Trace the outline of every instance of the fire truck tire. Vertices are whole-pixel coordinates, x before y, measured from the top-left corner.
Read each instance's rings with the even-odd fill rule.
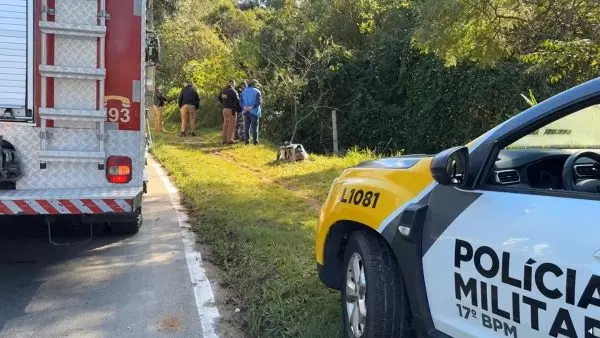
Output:
[[[129,235],[133,235],[138,233],[143,223],[143,216],[141,208],[135,213],[131,215],[131,220],[122,221],[116,222],[111,222],[110,227],[111,231],[114,233]]]
[[[351,237],[345,250],[344,267],[343,272],[345,281],[341,291],[342,333],[342,337],[412,337],[411,318],[410,310],[402,275],[392,252],[387,243],[376,235],[363,231],[357,231]]]

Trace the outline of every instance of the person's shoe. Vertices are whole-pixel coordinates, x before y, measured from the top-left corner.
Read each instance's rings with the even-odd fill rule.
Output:
[[[194,133],[193,131],[191,134],[192,137],[195,137],[196,135],[195,131]]]
[[[245,142],[245,145],[249,145],[250,143],[247,139]]]
[[[259,145],[259,142],[258,141],[254,141],[253,145],[254,144],[255,145]]]
[[[233,140],[226,143],[229,145],[233,145],[237,143],[235,140]]]
[[[186,135],[186,133],[184,132],[180,132],[179,135],[179,137],[185,137]]]

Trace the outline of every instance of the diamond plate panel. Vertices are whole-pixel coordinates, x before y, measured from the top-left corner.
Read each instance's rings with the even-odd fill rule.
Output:
[[[55,65],[57,66],[83,68],[97,68],[98,64],[97,57],[97,43],[96,39],[93,39],[81,37],[75,37],[57,36],[55,39]]]
[[[54,122],[54,128],[65,128],[88,129],[92,129],[97,130],[98,128],[96,123],[92,121],[71,120],[59,119],[55,119]]]
[[[93,25],[97,24],[98,6],[98,0],[56,0],[55,10],[56,12],[55,21],[59,23]]]
[[[48,163],[48,168],[42,171],[39,167],[39,153],[40,149],[39,128],[24,124],[6,123],[0,123],[0,134],[17,148],[24,174],[17,183],[17,190],[32,189],[61,189],[92,188],[116,188],[107,182],[104,170],[98,170],[96,163]],[[141,132],[121,131],[115,130],[107,132],[106,152],[108,156],[113,155],[130,156],[134,164],[134,168],[132,181],[128,184],[119,186],[119,188],[130,187],[142,187],[144,164],[143,135]],[[54,146],[64,146],[72,149],[90,147],[92,142],[98,142],[93,130],[81,130],[57,128],[51,128],[52,136],[48,143]]]
[[[72,79],[57,78],[55,81],[55,108],[62,109],[80,109],[95,110],[97,106],[96,91],[97,86],[95,81]]]
[[[97,137],[97,131],[89,129],[80,129],[54,128],[49,130],[53,134],[47,144],[47,150],[54,151],[89,151],[91,152],[98,151],[99,144],[99,140]],[[56,136],[60,133],[60,137]]]

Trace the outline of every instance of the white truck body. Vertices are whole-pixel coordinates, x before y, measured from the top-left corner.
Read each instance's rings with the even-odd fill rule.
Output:
[[[140,211],[145,181],[144,174],[146,147],[144,131],[145,117],[146,83],[153,82],[146,79],[146,0],[0,0],[0,138],[6,142],[0,158],[0,183],[2,183],[2,164],[18,163],[19,171],[18,177],[7,178],[4,171],[4,185],[0,185],[0,216],[29,215],[60,215],[133,214]]]

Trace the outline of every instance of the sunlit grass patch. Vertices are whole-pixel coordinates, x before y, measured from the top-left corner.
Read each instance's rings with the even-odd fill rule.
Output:
[[[345,168],[371,158],[369,154],[355,153],[343,158],[312,156],[310,161],[292,164],[273,164],[277,150],[271,145],[251,146],[239,145],[222,147],[218,131],[202,130],[197,138],[179,138],[172,134],[155,136],[155,155],[167,169],[184,196],[184,201],[190,213],[192,224],[201,241],[211,248],[211,258],[223,271],[223,283],[229,287],[242,305],[249,336],[262,337],[272,336],[333,337],[339,334],[339,295],[318,282],[314,257],[314,230],[317,221],[316,212],[307,200],[298,195],[298,191],[321,201],[325,199],[331,182]]]

